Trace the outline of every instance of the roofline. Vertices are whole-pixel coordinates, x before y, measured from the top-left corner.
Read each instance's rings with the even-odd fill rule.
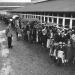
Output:
[[[75,11],[24,11],[26,12],[22,11],[21,12],[19,11],[14,11],[8,10],[8,12],[15,13],[23,13],[32,12],[30,13],[37,12],[45,12],[45,13],[49,12],[54,13],[75,13]]]
[[[1,7],[25,7],[23,6],[0,6]]]
[[[42,1],[34,2],[31,2],[35,4],[46,2],[48,1],[46,0]]]
[[[45,1],[34,2],[36,3],[32,2],[35,4],[46,2],[51,1],[56,1],[54,0],[43,0]]]

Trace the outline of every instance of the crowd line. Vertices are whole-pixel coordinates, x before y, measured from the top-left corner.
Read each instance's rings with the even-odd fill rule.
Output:
[[[20,22],[16,21],[19,23],[15,23],[12,19],[11,25],[14,30],[15,30],[17,38],[18,41],[21,36],[22,38],[22,39],[31,43],[39,43],[40,45],[49,49],[49,55],[50,57],[55,63],[60,64],[67,64],[65,63],[74,64],[75,62],[75,49],[74,51],[75,47],[75,29],[66,28],[62,27],[57,27],[57,26],[50,23],[41,24],[39,21],[35,20],[29,21],[31,20],[23,21],[23,23],[20,19]]]

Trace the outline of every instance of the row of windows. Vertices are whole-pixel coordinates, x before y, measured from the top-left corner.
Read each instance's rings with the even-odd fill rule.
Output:
[[[23,14],[32,14],[39,15],[43,15],[54,16],[65,17],[63,16],[67,17],[71,17],[75,18],[75,12],[27,12]]]
[[[44,19],[44,17],[41,16],[36,16],[36,18],[42,21],[42,23],[50,21],[49,22],[52,22],[52,18],[51,17],[48,18],[48,17],[45,17],[45,19]],[[67,27],[68,28],[70,24],[70,19],[65,19],[65,27]],[[31,16],[26,15],[26,16],[22,15],[22,18],[26,17],[25,18],[35,18],[35,16],[33,16],[31,15]],[[62,18],[59,18],[59,24],[60,26],[63,25],[63,19]],[[53,21],[54,23],[57,23],[57,18],[53,18]],[[75,20],[72,20],[72,26],[75,26]],[[45,20],[45,21],[44,21]]]

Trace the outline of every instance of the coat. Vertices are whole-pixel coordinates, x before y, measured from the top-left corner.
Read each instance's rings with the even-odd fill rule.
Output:
[[[12,30],[8,28],[7,30],[6,28],[6,36],[8,37],[12,37]]]

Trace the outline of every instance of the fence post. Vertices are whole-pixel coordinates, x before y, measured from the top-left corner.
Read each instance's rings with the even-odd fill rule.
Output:
[[[65,26],[65,14],[62,16],[64,16],[63,19],[63,24],[62,22],[64,28]]]
[[[59,17],[57,17],[57,28],[59,24]]]
[[[73,18],[72,20],[72,15],[71,13],[70,25],[69,27],[72,29],[72,22]]]
[[[49,24],[49,17],[47,17],[47,21]]]

